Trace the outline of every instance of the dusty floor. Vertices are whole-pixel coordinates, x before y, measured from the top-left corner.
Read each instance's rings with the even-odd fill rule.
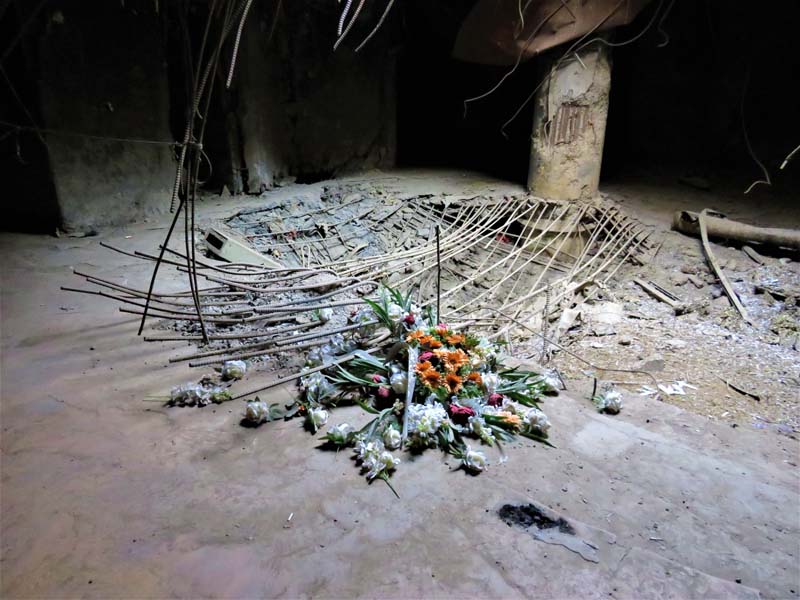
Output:
[[[659,394],[663,400],[735,427],[767,429],[795,436],[800,430],[800,310],[795,306],[800,292],[800,263],[775,256],[762,256],[763,266],[753,261],[739,248],[711,241],[711,247],[754,323],[747,326],[725,296],[707,265],[700,240],[670,230],[672,215],[677,210],[700,211],[704,208],[715,209],[741,221],[773,227],[800,226],[800,204],[768,198],[747,198],[740,191],[719,185],[711,192],[676,184],[675,179],[649,180],[606,188],[607,196],[655,230],[651,237],[659,252],[642,267],[629,266],[621,270],[604,299],[622,306],[623,322],[596,335],[590,322],[581,324],[563,341],[566,346],[597,365],[630,369],[648,369],[662,382],[686,381],[697,389],[686,388],[686,395]],[[694,309],[679,316],[667,305],[655,299],[632,281],[633,277],[658,284]],[[586,367],[564,355],[554,360],[567,377],[585,380]],[[758,285],[783,289],[796,300],[787,303],[754,291]],[[643,382],[653,387],[645,378],[618,373],[615,379],[634,383],[621,386],[633,395],[638,394]]]
[[[2,518],[1,596],[6,597],[251,597],[255,596],[721,598],[793,598],[800,592],[800,447],[795,436],[764,429],[732,426],[651,398],[630,396],[619,417],[599,416],[581,394],[587,380],[575,381],[575,393],[548,400],[544,407],[553,421],[553,449],[526,443],[508,450],[510,460],[473,479],[432,452],[402,467],[395,478],[399,502],[383,483],[367,486],[347,455],[314,450],[318,443],[294,421],[269,424],[256,430],[240,427],[240,406],[165,409],[151,399],[197,374],[184,365],[164,367],[179,345],[146,344],[135,338],[137,322],[102,299],[64,294],[58,287],[75,283],[70,268],[78,267],[139,283],[149,276],[148,265],[98,248],[98,238],[63,239],[5,234],[0,237],[2,252]],[[509,502],[537,502],[570,519],[598,562],[589,561],[562,546],[547,544],[500,520],[496,509]],[[510,186],[469,175],[419,173],[380,176],[403,189],[501,190]],[[99,237],[129,247],[153,249],[165,232],[163,222],[127,227]],[[203,220],[219,219],[239,206],[254,206],[259,199],[244,198],[234,203],[209,201],[202,209]],[[276,390],[275,401],[288,398],[292,388]]]

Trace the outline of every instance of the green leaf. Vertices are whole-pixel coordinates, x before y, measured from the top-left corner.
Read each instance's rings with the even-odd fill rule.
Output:
[[[391,320],[389,317],[387,309],[383,306],[372,300],[364,298],[363,300],[371,307],[379,321],[385,326],[391,329],[392,325],[393,325]]]
[[[367,440],[371,439],[374,435],[376,429],[381,422],[385,418],[387,414],[394,410],[390,407],[381,411],[375,419],[374,419],[367,435]]]
[[[379,371],[385,371],[386,369],[385,363],[379,358],[362,350],[355,350],[353,353],[356,357],[350,361],[351,364],[360,365],[367,365]]]
[[[269,420],[275,420],[286,417],[287,411],[277,403],[269,405]]]
[[[380,414],[378,410],[375,409],[367,404],[362,400],[358,399],[356,399],[356,403],[365,411],[371,414],[376,414],[374,415]]]
[[[515,440],[515,435],[502,428],[496,425],[486,422],[496,439],[499,439],[505,442],[511,442]]]
[[[338,372],[341,377],[344,378],[345,382],[349,382],[357,385],[361,385],[370,387],[379,385],[369,379],[363,378],[353,374],[347,370],[343,369],[341,366],[338,366]]]

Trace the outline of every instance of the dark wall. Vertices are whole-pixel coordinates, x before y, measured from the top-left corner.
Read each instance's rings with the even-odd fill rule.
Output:
[[[30,130],[16,128],[13,124],[28,127],[37,127],[42,121],[39,97],[39,89],[35,78],[30,75],[36,72],[36,55],[25,37],[18,36],[23,24],[28,20],[33,3],[13,2],[5,4],[6,11],[0,16],[0,50],[5,56],[0,73],[0,118],[4,123],[0,125],[0,172],[3,186],[1,227],[6,230],[53,233],[61,221],[47,150],[43,137]]]
[[[127,2],[123,5],[97,0],[52,0],[42,14],[44,26],[39,34],[38,47],[41,73],[40,86],[43,119],[48,128],[96,136],[170,142],[172,138],[169,128],[169,102],[162,22],[152,2]],[[136,220],[166,210],[172,182],[172,149],[166,145],[62,135],[47,135],[48,151],[64,227],[68,230],[87,230]]]
[[[379,19],[378,3],[368,3],[345,43],[334,52],[337,23],[342,4],[318,0],[306,2],[282,2],[276,14],[274,2],[265,2],[256,7],[256,15],[249,21],[238,85],[245,160],[247,165],[249,189],[254,192],[270,187],[275,176],[290,174],[305,180],[321,179],[349,170],[392,165],[394,161],[396,111],[395,60],[390,48],[396,25],[395,15],[358,55],[353,50]]]
[[[763,2],[723,0],[677,0],[662,27],[668,39],[655,27],[635,43],[614,49],[611,102],[604,161],[606,176],[614,177],[638,168],[676,170],[706,176],[724,173],[745,187],[762,174],[748,152],[743,130],[745,126],[754,152],[769,169],[778,184],[792,175],[787,171],[780,173],[777,168],[785,156],[800,142],[800,121],[795,113],[800,101],[800,38],[796,30],[800,21],[800,3],[795,0],[767,0]],[[642,28],[639,24],[617,32],[615,42],[628,39]]]
[[[412,0],[405,4],[405,44],[400,58],[398,142],[398,164],[409,166],[462,168],[480,171],[524,183],[527,176],[532,118],[532,104],[524,108],[518,117],[501,132],[504,124],[524,101],[536,84],[539,73],[535,61],[524,64],[497,90],[482,100],[469,104],[465,115],[464,100],[482,94],[493,87],[508,71],[509,67],[491,67],[461,62],[451,58],[452,49],[460,24],[475,1],[429,2],[422,0]]]
[[[168,208],[175,169],[173,141],[183,138],[192,73],[208,10],[204,3],[187,0],[155,3],[151,0],[48,0],[21,38],[23,42],[6,64],[38,128],[48,129],[42,144],[37,134],[0,127],[0,150],[6,171],[15,171],[14,187],[36,197],[19,210],[14,229],[35,228],[50,231],[58,225],[67,230],[86,231],[141,219]],[[224,85],[233,52],[233,35],[222,49],[221,71],[214,78],[214,95],[206,118],[205,161],[200,173],[208,189],[259,193],[287,174],[308,181],[347,171],[394,164],[396,112],[395,57],[389,49],[398,24],[392,18],[360,55],[352,51],[376,23],[383,8],[369,2],[346,44],[333,53],[340,5],[324,0],[292,3],[265,0],[254,3],[241,46],[233,86],[227,91]],[[15,0],[0,24],[8,40],[18,34],[32,3]],[[17,124],[30,122],[4,83],[0,80],[0,119]],[[165,142],[160,144],[138,143],[133,139]]]

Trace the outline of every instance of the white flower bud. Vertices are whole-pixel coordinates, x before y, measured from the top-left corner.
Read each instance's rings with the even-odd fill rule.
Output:
[[[315,431],[326,424],[329,416],[328,411],[324,409],[320,408],[309,408],[307,419],[309,423]]]
[[[469,470],[473,472],[478,473],[484,470],[488,462],[484,453],[479,451],[472,450],[468,444],[462,460],[463,465]]]
[[[389,427],[384,431],[383,438],[384,446],[390,450],[395,450],[399,448],[401,443],[401,435],[399,431],[393,427]]]

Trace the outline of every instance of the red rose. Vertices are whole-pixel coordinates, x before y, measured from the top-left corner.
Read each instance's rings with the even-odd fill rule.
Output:
[[[406,314],[403,320],[407,325],[414,325],[416,321],[415,317],[413,313],[410,313]]]
[[[450,405],[450,412],[453,422],[464,425],[468,422],[468,419],[476,414],[474,410],[471,408],[452,403]]]
[[[372,377],[372,381],[375,383],[380,383],[384,381],[384,377],[378,374],[373,374]]]
[[[494,393],[490,395],[488,400],[488,404],[492,406],[498,406],[502,405],[504,398],[502,394]]]

